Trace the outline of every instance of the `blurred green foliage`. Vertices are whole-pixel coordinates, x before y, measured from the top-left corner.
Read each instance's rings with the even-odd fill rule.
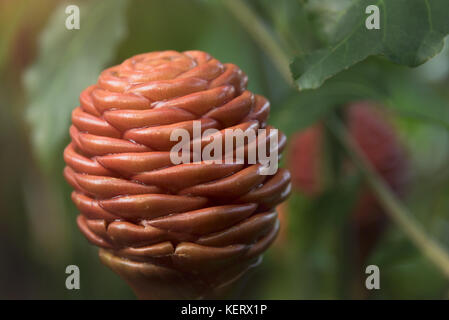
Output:
[[[117,45],[123,38],[125,34],[126,24],[125,19],[126,1],[119,0],[104,2],[93,2],[83,3],[80,7],[80,17],[82,28],[74,32],[63,27],[67,17],[65,13],[66,3],[61,4],[55,9],[38,41],[39,47],[39,52],[33,65],[25,72],[24,82],[30,103],[27,112],[27,118],[33,130],[32,143],[36,155],[44,166],[51,168],[54,164],[54,156],[62,139],[66,134],[70,121],[70,113],[73,108],[73,104],[87,83],[94,83],[98,75],[111,59]]]
[[[3,179],[0,185],[0,211],[3,219],[0,225],[0,298],[59,298],[63,299],[134,298],[124,282],[99,262],[96,248],[90,246],[78,230],[75,221],[77,212],[70,198],[71,189],[62,178],[63,161],[62,152],[69,139],[68,131],[71,110],[76,107],[81,90],[95,82],[99,71],[138,53],[156,50],[205,50],[223,62],[234,62],[249,75],[249,89],[270,99],[272,106],[271,123],[290,135],[319,121],[351,101],[365,99],[378,101],[386,107],[411,160],[411,182],[406,204],[430,235],[449,249],[449,90],[448,47],[433,60],[416,69],[396,65],[379,56],[359,62],[367,53],[345,65],[354,66],[329,79],[319,89],[299,93],[285,82],[268,56],[223,5],[221,1],[181,0],[150,0],[77,1],[65,2],[47,1],[1,1],[0,24],[0,172]],[[348,257],[347,217],[353,206],[361,181],[359,174],[337,181],[319,198],[311,200],[295,191],[289,199],[285,238],[268,251],[263,264],[243,283],[239,297],[284,299],[401,298],[448,298],[449,282],[409,241],[398,227],[391,224],[368,261],[381,268],[381,290],[366,296],[358,296],[352,291],[353,267]],[[272,32],[277,41],[291,58],[324,49],[331,44],[333,30],[343,28],[344,16],[350,1],[290,0],[250,0],[246,2]],[[66,31],[64,7],[74,2],[81,7],[81,30]],[[65,266],[77,264],[81,271],[81,291],[65,290]],[[430,46],[435,54],[443,37],[439,35]],[[402,41],[420,40],[412,37]],[[301,69],[310,70],[306,63]],[[354,21],[349,19],[347,27]]]
[[[335,24],[329,37],[330,45],[325,48],[296,57],[292,65],[293,75],[299,88],[303,89],[318,88],[325,80],[372,55],[383,55],[395,63],[416,67],[439,53],[444,46],[444,38],[449,32],[449,23],[446,14],[449,10],[449,3],[444,0],[423,1],[419,0],[374,1],[370,0],[358,0],[352,2],[350,6],[344,6],[338,10],[342,13]],[[364,25],[367,15],[365,9],[374,4],[382,14],[379,14],[379,29],[369,29]]]

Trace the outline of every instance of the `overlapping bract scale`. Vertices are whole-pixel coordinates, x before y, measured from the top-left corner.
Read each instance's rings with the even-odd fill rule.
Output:
[[[77,220],[79,227],[89,241],[118,255],[136,261],[145,261],[186,272],[210,272],[240,262],[243,270],[252,264],[274,239],[279,227],[275,206],[286,198],[291,189],[289,172],[281,168],[273,176],[260,175],[260,164],[216,163],[195,162],[174,165],[170,159],[170,150],[176,142],[170,140],[170,135],[176,128],[183,128],[192,133],[193,121],[201,121],[202,130],[217,129],[215,136],[223,135],[226,128],[272,130],[266,125],[270,106],[267,100],[246,90],[247,77],[236,65],[221,63],[206,53],[198,51],[164,51],[138,55],[102,72],[96,84],[85,89],[80,96],[80,105],[72,112],[71,141],[64,153],[66,164],[64,175],[73,188],[72,199],[81,213]],[[285,135],[279,134],[279,154],[285,144]],[[201,149],[209,142],[207,138],[200,141]]]

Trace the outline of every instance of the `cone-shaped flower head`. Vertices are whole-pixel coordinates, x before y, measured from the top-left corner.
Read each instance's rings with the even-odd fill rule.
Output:
[[[205,130],[215,129],[214,142],[225,138],[225,129],[253,130],[257,134],[256,145],[268,144],[273,128],[266,125],[270,107],[268,100],[246,90],[247,76],[235,65],[221,63],[206,53],[198,51],[164,51],[138,55],[102,72],[96,84],[85,89],[80,96],[80,105],[72,112],[71,141],[63,154],[67,165],[64,173],[67,180],[73,187],[72,199],[80,212],[77,222],[81,230],[90,242],[106,250],[108,257],[120,257],[136,265],[143,264],[204,283],[206,287],[214,287],[233,280],[251,266],[255,265],[276,236],[279,224],[274,208],[287,197],[290,191],[290,177],[288,171],[281,169],[270,175],[261,174],[262,164],[257,161],[250,163],[248,153],[250,142],[244,145],[244,159],[240,162],[222,163],[200,160],[190,157],[191,162],[175,164],[170,156],[179,140],[172,141],[171,136],[176,129],[183,129],[194,136],[195,124],[199,124],[202,135],[199,141],[189,140],[190,145],[198,144],[203,151],[212,140]],[[276,151],[280,154],[286,142],[285,135],[278,133]],[[266,129],[267,135],[258,135],[258,129]]]

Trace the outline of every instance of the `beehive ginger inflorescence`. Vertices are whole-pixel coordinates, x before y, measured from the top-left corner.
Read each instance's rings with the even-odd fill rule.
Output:
[[[278,169],[273,175],[262,175],[260,163],[213,163],[201,161],[174,165],[170,158],[170,151],[177,142],[170,139],[173,130],[181,128],[191,132],[195,121],[199,121],[202,130],[217,129],[221,134],[226,129],[256,130],[260,129],[273,130],[267,123],[270,106],[265,98],[246,90],[247,76],[235,65],[221,63],[206,53],[198,51],[163,51],[138,55],[102,72],[97,83],[84,90],[80,96],[80,105],[72,112],[71,141],[63,153],[66,164],[64,175],[73,188],[72,198],[80,213],[77,220],[80,229],[90,242],[100,247],[102,260],[127,280],[142,298],[145,288],[137,288],[132,282],[150,279],[149,283],[175,283],[189,288],[200,295],[209,290],[230,283],[259,261],[261,255],[276,237],[279,227],[275,206],[284,200],[290,192],[290,175],[286,169]],[[282,151],[286,141],[285,136],[279,132],[277,150]]]

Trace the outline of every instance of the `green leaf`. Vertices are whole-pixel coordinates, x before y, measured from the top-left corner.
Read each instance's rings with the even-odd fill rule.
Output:
[[[39,40],[39,53],[36,61],[27,71],[24,78],[27,95],[29,103],[27,107],[27,119],[30,126],[33,151],[45,169],[51,167],[56,159],[61,158],[57,153],[61,144],[68,135],[71,111],[78,105],[78,96],[84,88],[96,82],[98,75],[115,54],[115,49],[125,34],[125,26],[126,0],[113,0],[111,1],[93,1],[80,3],[80,30],[68,30],[65,26],[65,21],[68,16],[64,11],[68,3],[61,4],[53,13]]]
[[[322,85],[325,80],[346,69],[372,55],[383,55],[393,62],[413,67],[420,65],[442,50],[444,37],[449,31],[449,20],[446,13],[449,12],[449,0],[357,0],[346,12],[342,17],[336,27],[333,36],[334,41],[329,47],[312,52],[308,54],[296,57],[291,66],[293,76],[299,89],[313,89]],[[367,5],[377,5],[380,10],[380,29],[368,30],[365,25],[365,21],[368,16],[365,12]]]
[[[372,85],[372,77],[376,78],[376,73],[373,75],[375,64],[363,64],[346,72],[342,73],[324,85],[318,90],[309,90],[292,94],[280,108],[273,109],[270,119],[270,123],[281,130],[288,136],[309,126],[314,124],[322,119],[331,111],[344,105],[349,102],[365,99],[380,101],[385,99],[385,95],[384,88],[378,88]],[[363,74],[366,77],[362,78]]]
[[[305,8],[309,14],[310,20],[314,21],[314,32],[317,33],[320,38],[328,42],[341,18],[346,12],[349,7],[353,4],[354,0],[309,0],[304,2]]]

